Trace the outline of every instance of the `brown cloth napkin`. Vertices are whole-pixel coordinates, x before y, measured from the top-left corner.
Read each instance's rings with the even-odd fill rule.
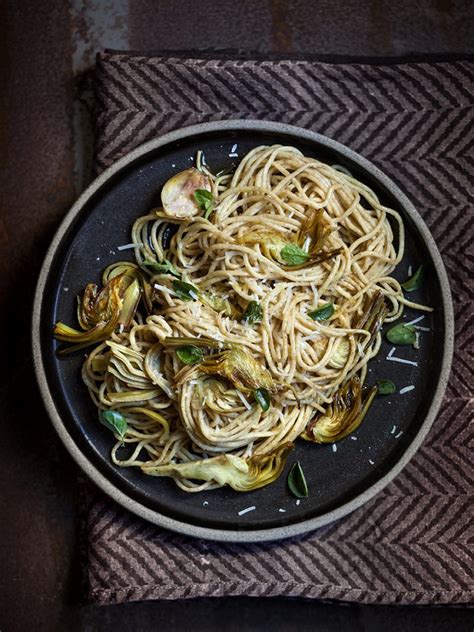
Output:
[[[88,524],[90,598],[98,603],[224,595],[274,596],[278,595],[340,600],[348,602],[398,604],[456,604],[473,602],[472,553],[472,427],[468,427],[473,408],[472,308],[473,288],[472,191],[474,88],[474,63],[468,61],[374,65],[365,63],[331,64],[310,60],[249,60],[228,56],[184,56],[106,53],[99,56],[97,66],[97,123],[96,166],[103,169],[138,145],[172,129],[209,120],[255,118],[281,121],[312,129],[340,141],[373,161],[407,193],[429,226],[442,253],[451,280],[456,316],[456,353],[450,383],[440,413],[425,443],[402,473],[373,500],[342,520],[307,535],[286,541],[248,545],[207,542],[174,534],[142,521],[104,497],[93,503]]]

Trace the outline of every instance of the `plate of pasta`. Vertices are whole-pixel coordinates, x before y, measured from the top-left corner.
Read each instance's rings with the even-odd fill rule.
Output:
[[[453,345],[453,319],[449,286],[441,257],[424,222],[399,188],[370,162],[335,141],[300,128],[272,122],[226,121],[199,125],[172,132],[142,146],[110,167],[86,190],[62,222],[43,264],[35,298],[33,322],[33,352],[39,385],[51,419],[72,456],[103,490],[130,510],[160,526],[198,537],[236,541],[272,540],[306,532],[346,515],[372,498],[392,480],[414,454],[433,422],[447,382]]]

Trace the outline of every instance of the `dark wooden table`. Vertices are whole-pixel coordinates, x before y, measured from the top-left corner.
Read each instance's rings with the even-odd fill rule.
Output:
[[[474,53],[474,4],[468,0],[399,1],[373,0],[318,1],[292,0],[197,0],[45,0],[41,2],[5,0],[0,21],[1,118],[0,231],[2,366],[0,415],[0,632],[22,630],[182,630],[192,625],[193,630],[354,630],[358,631],[471,630],[474,616],[468,609],[340,606],[301,600],[235,598],[143,603],[98,607],[85,604],[80,561],[80,526],[78,503],[80,473],[56,437],[44,411],[33,377],[29,335],[32,294],[43,255],[62,216],[90,179],[92,138],[89,113],[93,103],[88,80],[96,51],[104,48],[129,49],[182,49],[237,48],[243,50],[367,56],[409,56],[421,54]]]

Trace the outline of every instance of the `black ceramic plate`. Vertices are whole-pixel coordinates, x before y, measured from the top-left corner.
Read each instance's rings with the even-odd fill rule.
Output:
[[[418,447],[433,421],[447,380],[452,352],[452,308],[447,278],[438,251],[424,223],[400,190],[369,162],[334,141],[302,129],[274,123],[226,121],[184,129],[148,143],[114,165],[87,189],[66,217],[55,238],[42,269],[35,300],[33,338],[35,364],[43,397],[56,429],[75,459],[103,490],[132,511],[161,526],[199,537],[237,541],[272,540],[308,531],[343,516],[373,497],[400,471]],[[178,489],[171,480],[148,477],[136,469],[115,467],[108,456],[113,441],[109,431],[98,423],[96,412],[79,375],[83,354],[58,359],[51,329],[57,320],[75,324],[76,297],[89,281],[99,282],[101,270],[113,261],[132,257],[132,251],[118,252],[117,247],[130,242],[130,230],[134,220],[159,204],[161,185],[175,173],[192,165],[197,149],[205,150],[207,162],[215,172],[239,162],[231,153],[242,155],[260,144],[288,144],[327,163],[342,165],[376,192],[383,203],[402,213],[407,233],[406,256],[394,275],[405,280],[409,266],[415,269],[423,262],[427,272],[424,287],[412,295],[414,300],[437,307],[419,323],[430,330],[421,334],[421,348],[399,347],[394,355],[418,364],[406,364],[385,360],[391,348],[385,341],[378,358],[371,362],[368,383],[387,377],[397,385],[397,394],[377,398],[359,431],[335,445],[316,446],[299,441],[280,480],[265,488],[242,495],[227,488],[191,495]],[[307,478],[310,496],[297,504],[286,486],[287,470],[299,459]],[[407,323],[421,314],[407,310],[404,319]],[[415,386],[414,390],[399,394],[405,386]],[[242,509],[255,506],[255,510],[239,515]]]

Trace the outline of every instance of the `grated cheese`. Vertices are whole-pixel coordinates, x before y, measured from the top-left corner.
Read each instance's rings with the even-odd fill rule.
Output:
[[[256,508],[256,506],[252,506],[245,508],[238,512],[239,517],[240,516],[252,511],[254,511]]]
[[[231,153],[235,153],[237,149],[237,144],[234,144],[231,149]]]
[[[411,277],[412,275],[412,268],[411,264],[408,268],[408,277]]]
[[[337,452],[337,445],[333,443],[332,446],[332,450],[334,453]]]
[[[401,435],[402,437],[403,432],[404,431],[400,431],[396,436],[395,434],[395,439],[398,439]]]
[[[396,349],[397,348],[393,347],[392,348],[389,352],[387,358],[387,359],[392,357],[392,356]]]
[[[238,390],[236,390],[237,394],[243,403],[247,410],[251,410],[251,406],[243,394]]]
[[[121,251],[134,248],[137,247],[143,246],[143,243],[130,243],[120,246],[118,246],[116,247],[118,251]]]
[[[279,508],[279,510],[278,511],[282,513],[284,513],[287,511],[285,509]]]
[[[356,441],[357,439],[357,437],[356,436],[352,436],[350,437],[352,441],[353,440]]]
[[[369,464],[374,465],[375,463],[370,459],[368,460]]]
[[[299,506],[301,501],[300,499],[297,499],[295,504],[297,505],[295,506]]]
[[[410,385],[405,387],[401,389],[400,389],[399,393],[402,394],[409,392],[415,389],[415,387],[414,385]]]
[[[404,324],[409,325],[413,325],[419,322],[425,318],[425,315],[423,315],[413,320],[406,323]]]
[[[165,293],[167,293],[173,296],[176,296],[176,293],[165,286],[155,283],[153,287]]]
[[[431,330],[430,328],[422,326],[419,326],[415,325],[415,329],[426,332],[430,332]]]
[[[396,425],[394,425],[391,431],[391,434],[394,434],[396,430]]]
[[[238,157],[238,154],[236,153],[229,153],[229,157]]]
[[[311,246],[312,238],[308,236],[306,238],[302,247],[302,250],[306,253],[308,253],[309,248],[310,244]]]
[[[397,362],[404,364],[415,366],[418,366],[418,363],[414,361],[407,360],[393,356],[385,358],[388,359],[386,360]]]
[[[321,334],[318,332],[316,332],[308,336],[302,338],[303,343],[304,342],[316,339],[316,338],[320,337]]]

